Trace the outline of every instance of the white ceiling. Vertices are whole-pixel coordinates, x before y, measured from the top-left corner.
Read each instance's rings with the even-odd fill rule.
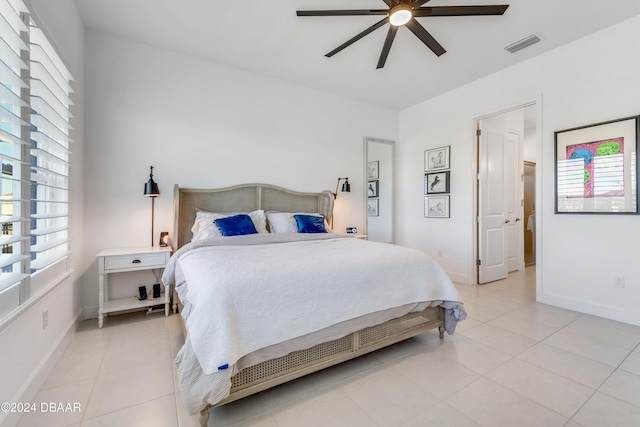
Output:
[[[384,68],[375,70],[388,28],[382,27],[331,58],[325,58],[325,54],[379,20],[380,16],[297,17],[295,10],[332,9],[385,9],[383,0],[255,0],[251,1],[193,0],[74,0],[87,28],[216,62],[397,110],[403,109],[464,84],[639,14],[640,0],[432,0],[424,6],[453,5],[510,4],[504,16],[416,18],[448,52],[438,58],[406,28],[399,29]],[[533,33],[541,37],[541,42],[513,55],[502,48]]]

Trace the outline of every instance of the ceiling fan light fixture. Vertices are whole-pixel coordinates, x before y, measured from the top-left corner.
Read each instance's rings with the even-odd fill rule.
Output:
[[[310,17],[323,16],[385,16],[381,20],[362,31],[325,55],[327,57],[331,57],[376,30],[389,24],[387,35],[377,64],[376,69],[383,68],[397,32],[399,26],[404,26],[412,33],[438,57],[446,53],[445,48],[418,22],[417,18],[448,16],[454,17],[471,16],[496,16],[504,14],[509,5],[444,6],[422,6],[430,0],[383,0],[388,8],[380,9],[324,10],[312,10],[296,11],[297,15]]]
[[[391,9],[389,17],[389,21],[391,25],[397,26],[401,26],[405,24],[410,21],[413,16],[413,9],[407,4],[400,4]]]

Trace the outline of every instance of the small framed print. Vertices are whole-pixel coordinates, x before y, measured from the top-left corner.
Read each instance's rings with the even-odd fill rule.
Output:
[[[367,204],[367,209],[369,218],[370,217],[375,217],[379,216],[379,199],[370,199]]]
[[[429,172],[437,170],[450,169],[450,146],[445,146],[438,148],[434,149],[425,151],[425,172]]]
[[[379,183],[378,179],[373,181],[368,181],[368,185],[367,190],[368,198],[375,198],[379,197]]]
[[[424,194],[426,195],[431,194],[435,194],[450,193],[450,171],[443,171],[445,172],[429,173],[425,174],[425,185]]]
[[[368,163],[367,177],[369,180],[378,179],[379,177],[379,161],[372,161]]]
[[[424,214],[425,218],[449,218],[450,216],[449,206],[450,202],[450,195],[443,196],[425,196],[425,208]]]

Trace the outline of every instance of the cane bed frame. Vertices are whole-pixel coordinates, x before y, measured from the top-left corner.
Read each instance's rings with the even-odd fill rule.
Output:
[[[354,332],[341,338],[320,344],[310,348],[292,352],[284,356],[262,362],[243,369],[232,377],[232,384],[229,396],[223,400],[202,410],[199,419],[201,426],[206,426],[209,418],[209,409],[220,406],[314,372],[407,339],[429,330],[438,328],[441,339],[444,334],[444,316],[442,307],[428,307],[422,311],[410,313],[398,318]],[[200,189],[180,188],[177,184],[174,189],[175,241],[175,250],[192,240],[191,227],[195,219],[196,209],[219,212],[248,212],[259,209],[292,212],[321,213],[329,222],[332,216],[334,197],[332,192],[326,191],[319,193],[301,193],[266,184],[248,184],[218,189]],[[187,333],[183,322],[183,332]],[[182,308],[179,301],[177,307]]]

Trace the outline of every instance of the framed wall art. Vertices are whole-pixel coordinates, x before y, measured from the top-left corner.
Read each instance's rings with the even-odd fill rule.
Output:
[[[376,217],[379,216],[379,199],[369,199],[367,205],[368,216],[372,217]]]
[[[368,162],[367,177],[370,180],[379,178],[379,161],[370,161],[372,162]]]
[[[627,118],[555,132],[555,213],[584,214],[638,214],[638,161],[637,154],[640,116]]]
[[[450,212],[449,208],[450,202],[450,195],[441,195],[439,196],[425,196],[425,209],[424,214],[425,218],[450,218]]]
[[[425,183],[424,194],[426,195],[431,194],[435,194],[450,193],[450,171],[442,171],[444,172],[429,173],[425,174]]]
[[[450,167],[450,146],[445,146],[438,148],[434,149],[425,151],[425,172],[429,172],[438,170],[449,169]]]
[[[379,180],[374,180],[372,181],[368,181],[367,192],[368,198],[375,198],[379,197]]]

